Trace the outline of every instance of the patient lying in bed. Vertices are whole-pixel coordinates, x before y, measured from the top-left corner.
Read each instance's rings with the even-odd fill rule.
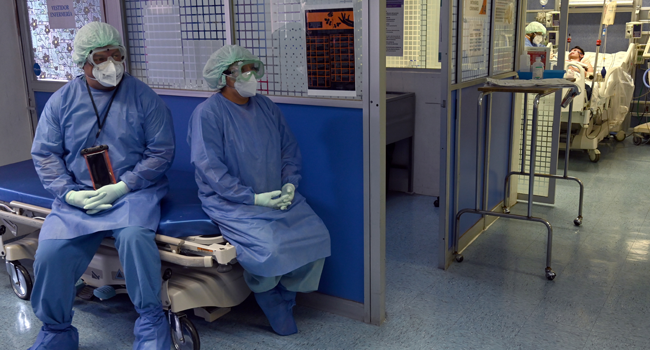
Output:
[[[584,68],[587,73],[593,73],[594,69],[592,65],[589,61],[584,59],[585,54],[583,49],[578,46],[572,48],[569,54],[567,62],[575,63],[580,65]],[[579,71],[574,67],[569,66],[568,68],[575,71]]]

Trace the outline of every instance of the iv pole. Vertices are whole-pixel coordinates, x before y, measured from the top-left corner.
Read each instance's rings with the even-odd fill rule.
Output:
[[[590,105],[593,109],[592,103],[596,94],[598,87],[598,81],[597,74],[599,74],[597,69],[598,65],[598,59],[600,47],[601,40],[597,38],[597,46],[594,65],[594,86],[593,91],[591,96]],[[603,0],[603,15],[600,24],[598,32],[601,36],[603,23],[607,9],[607,0]],[[605,31],[605,43],[606,41],[607,34]]]

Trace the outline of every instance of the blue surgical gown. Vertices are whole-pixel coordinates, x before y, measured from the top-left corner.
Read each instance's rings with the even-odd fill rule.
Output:
[[[98,123],[84,79],[80,76],[65,85],[52,95],[41,114],[31,152],[36,170],[45,188],[55,196],[51,212],[43,223],[39,239],[69,239],[96,232],[138,226],[156,231],[160,217],[160,200],[167,194],[168,182],[165,174],[173,161],[175,150],[175,141],[171,113],[162,100],[149,86],[125,73],[100,134],[97,139]],[[124,181],[131,191],[114,202],[112,208],[93,215],[86,214],[85,210],[66,204],[65,195],[71,190],[94,190],[84,156],[79,154],[82,149],[102,144],[108,145],[111,164],[117,181]],[[102,119],[113,91],[103,91],[91,89],[98,111]]]
[[[537,47],[540,45],[537,45],[531,42],[528,38],[529,37],[525,37],[525,47]]]
[[[210,218],[218,224],[225,238],[236,247],[238,261],[247,272],[264,277],[281,276],[307,264],[330,255],[330,239],[328,229],[297,190],[292,205],[285,211],[254,205],[255,194],[279,190],[285,184],[290,182],[299,188],[301,165],[301,154],[296,140],[278,107],[266,97],[258,94],[253,97],[244,105],[238,105],[225,98],[221,93],[216,93],[194,110],[189,123],[188,142],[191,147],[191,160],[196,169],[195,176],[204,210]]]

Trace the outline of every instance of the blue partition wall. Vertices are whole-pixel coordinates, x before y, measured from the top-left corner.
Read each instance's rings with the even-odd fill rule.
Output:
[[[363,161],[363,138],[362,109],[355,109],[285,104],[279,104],[301,148],[303,159],[303,178],[299,190],[329,229],[332,241],[332,256],[327,259],[320,285],[319,292],[329,295],[362,303],[364,299],[364,276]],[[190,150],[186,140],[189,117],[196,106],[206,99],[200,98],[169,96],[161,96],[170,109],[174,118],[177,143],[177,151],[173,169],[193,170],[189,160]],[[51,93],[35,92],[37,112],[40,114]]]
[[[514,95],[509,93],[495,93],[490,95],[490,101],[492,117],[490,164],[488,183],[488,209],[492,209],[503,200],[505,187],[505,178],[507,174],[509,158],[512,117],[512,105]]]
[[[477,130],[479,126],[478,109],[478,97],[480,93],[477,89],[478,85],[460,90],[452,91],[452,101],[456,101],[461,98],[459,111],[455,102],[451,103],[452,121],[454,116],[460,114],[460,174],[455,174],[456,160],[452,157],[450,164],[451,168],[450,188],[452,192],[448,193],[451,207],[450,214],[451,225],[450,229],[454,227],[455,217],[453,210],[455,191],[457,185],[459,190],[458,210],[469,208],[475,208],[477,196],[482,206],[482,200],[483,162],[477,170],[477,142],[483,145],[484,137],[483,129],[488,126],[481,124],[480,133],[477,137]],[[490,160],[488,176],[488,210],[492,209],[503,200],[505,186],[504,182],[508,167],[509,153],[510,127],[512,120],[512,94],[500,93],[495,93],[484,99],[482,113],[488,113],[490,106],[492,112],[491,117],[492,123],[491,137]],[[481,219],[480,215],[468,213],[461,216],[459,231],[460,235],[466,232]],[[452,130],[452,153],[456,146],[455,136],[456,130]],[[453,231],[449,231],[449,247],[453,247]],[[476,179],[477,172],[481,182],[477,190]]]

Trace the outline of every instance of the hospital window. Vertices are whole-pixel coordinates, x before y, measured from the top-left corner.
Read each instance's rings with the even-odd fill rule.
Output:
[[[73,8],[74,20],[66,21],[58,24],[50,23],[46,1],[40,0],[26,0],[29,19],[29,24],[33,54],[35,63],[33,68],[38,80],[60,80],[67,81],[71,80],[76,76],[82,74],[82,69],[72,62],[73,41],[78,29],[91,22],[102,20],[102,0],[78,0],[73,2]]]
[[[440,5],[440,0],[404,0],[404,21],[403,44],[403,56],[386,56],[386,67],[391,68],[418,68],[441,69],[441,64],[438,57]]]

